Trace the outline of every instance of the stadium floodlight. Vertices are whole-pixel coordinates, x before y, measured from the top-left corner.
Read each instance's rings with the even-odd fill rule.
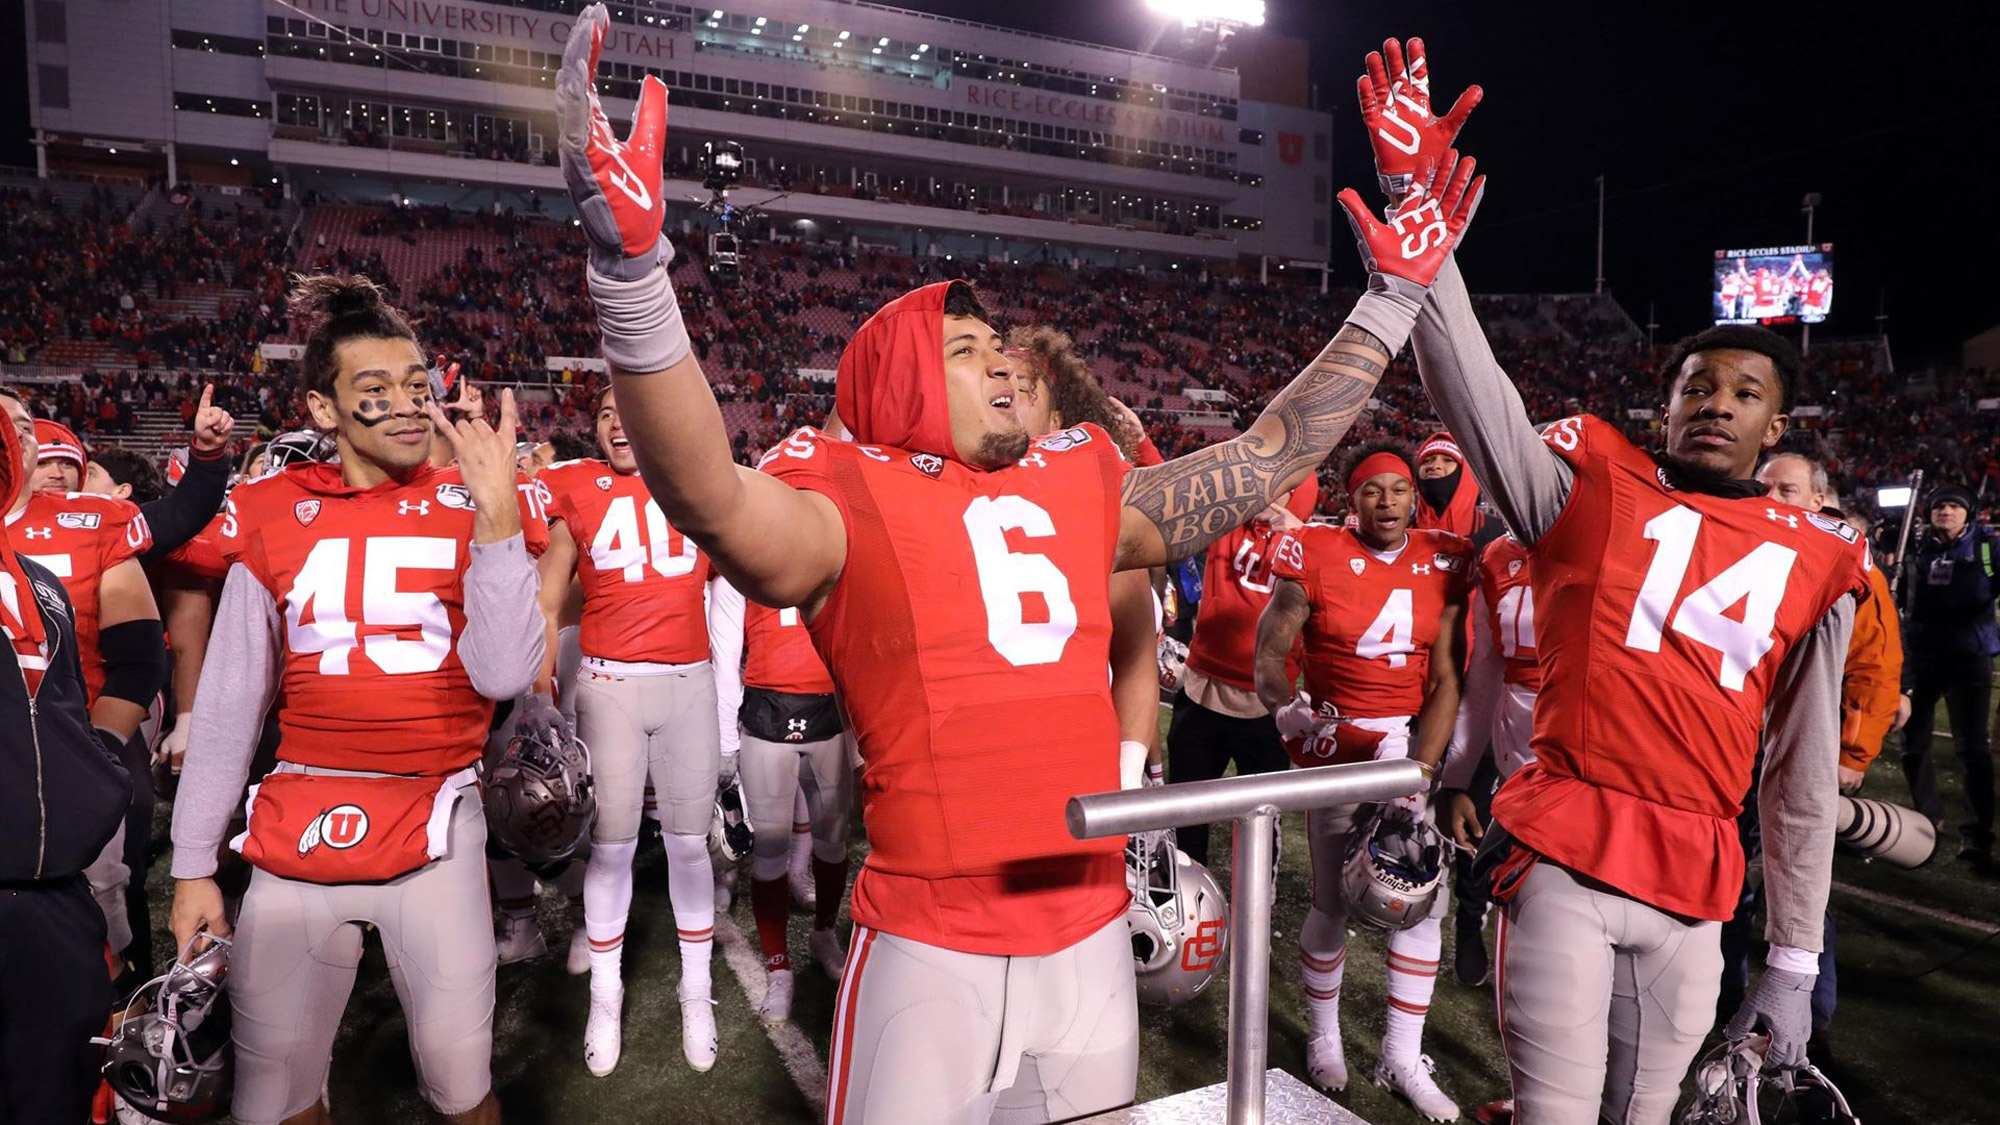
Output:
[[[1913,490],[1910,486],[1899,486],[1895,487],[1885,487],[1877,489],[1876,502],[1878,508],[1885,509],[1906,507],[1911,503]]]
[[[1265,0],[1146,0],[1148,9],[1160,15],[1177,20],[1190,27],[1204,23],[1261,26],[1265,18]]]

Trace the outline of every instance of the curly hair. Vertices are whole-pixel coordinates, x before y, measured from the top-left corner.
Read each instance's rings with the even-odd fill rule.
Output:
[[[1071,426],[1086,422],[1098,424],[1111,436],[1128,462],[1135,460],[1136,450],[1115,407],[1069,335],[1045,324],[1012,329],[1007,336],[1007,350],[1023,354],[1050,395],[1053,413],[1062,425]]]

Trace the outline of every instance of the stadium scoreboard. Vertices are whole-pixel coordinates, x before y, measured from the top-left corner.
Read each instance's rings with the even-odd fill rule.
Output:
[[[1831,312],[1833,298],[1832,243],[1715,251],[1712,275],[1711,310],[1717,324],[1814,324],[1824,321]]]

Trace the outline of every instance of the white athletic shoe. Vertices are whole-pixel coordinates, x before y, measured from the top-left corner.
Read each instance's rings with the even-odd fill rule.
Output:
[[[838,984],[842,979],[846,954],[835,931],[830,929],[813,929],[809,935],[808,946],[811,957],[829,979]]]
[[[1457,1121],[1460,1114],[1459,1107],[1440,1090],[1433,1077],[1435,1064],[1429,1055],[1421,1055],[1414,1062],[1397,1064],[1386,1058],[1379,1061],[1373,1076],[1374,1083],[1404,1098],[1424,1117],[1435,1122]]]
[[[706,1072],[714,1066],[718,1051],[718,1035],[714,1012],[715,1002],[710,995],[688,996],[682,993],[680,1000],[684,1057],[690,1066],[698,1072]]]
[[[1331,1093],[1342,1092],[1349,1081],[1349,1072],[1345,1061],[1343,1045],[1337,1028],[1330,1033],[1312,1038],[1307,1045],[1307,1075],[1314,1086]]]
[[[797,906],[808,911],[816,908],[816,889],[809,863],[806,867],[792,867],[788,869],[787,879],[792,899]]]
[[[584,1052],[586,1064],[591,1074],[600,1077],[609,1075],[619,1062],[622,1046],[622,1004],[623,990],[621,985],[615,991],[608,993],[592,988],[590,992],[590,1006],[586,1026]]]
[[[541,957],[547,953],[546,941],[533,914],[521,916],[503,914],[495,937],[499,964],[506,965]]]
[[[789,1019],[795,986],[794,972],[788,969],[768,971],[766,996],[758,1014],[763,1022],[770,1025],[782,1024]]]

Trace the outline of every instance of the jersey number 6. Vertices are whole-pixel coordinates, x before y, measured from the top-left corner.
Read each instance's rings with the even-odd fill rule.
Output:
[[[962,518],[971,544],[986,612],[988,641],[1007,662],[1020,667],[1059,661],[1067,641],[1075,632],[1079,618],[1066,577],[1046,555],[1013,551],[1007,545],[1005,533],[1011,529],[1031,538],[1053,537],[1056,533],[1051,517],[1039,506],[1019,496],[975,497]],[[1031,594],[1046,607],[1046,621],[1028,622],[1025,603]]]

